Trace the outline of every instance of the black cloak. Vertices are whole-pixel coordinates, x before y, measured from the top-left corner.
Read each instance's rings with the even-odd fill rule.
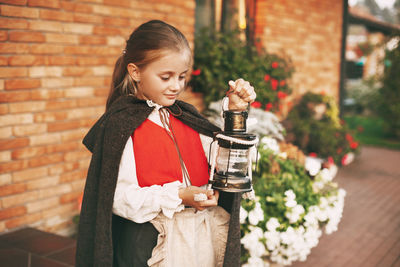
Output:
[[[113,228],[118,228],[113,218],[112,208],[121,157],[127,141],[137,127],[147,118],[154,108],[147,105],[146,101],[130,96],[122,96],[115,101],[109,109],[101,117],[89,131],[82,143],[93,153],[89,168],[85,187],[79,224],[76,257],[76,267],[109,267],[113,266]],[[235,267],[240,265],[240,231],[239,214],[241,193],[228,193],[220,192],[219,205],[223,206],[231,215],[224,262],[224,266]],[[221,130],[205,118],[190,104],[181,101],[177,101],[169,108],[173,114],[178,114],[176,117],[199,133],[212,137],[214,132]]]

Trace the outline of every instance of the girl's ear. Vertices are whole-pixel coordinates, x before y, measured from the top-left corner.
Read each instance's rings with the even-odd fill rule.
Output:
[[[138,67],[134,64],[133,63],[130,63],[127,65],[127,69],[131,78],[135,81],[138,82],[140,82],[140,71]]]

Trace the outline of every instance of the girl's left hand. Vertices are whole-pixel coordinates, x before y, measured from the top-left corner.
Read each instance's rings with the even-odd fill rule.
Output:
[[[243,110],[247,109],[248,105],[248,103],[253,103],[256,98],[256,94],[253,86],[251,86],[249,82],[244,80],[240,78],[235,81],[229,81],[229,84],[228,82],[230,88],[228,92],[229,102],[228,108],[231,110]]]

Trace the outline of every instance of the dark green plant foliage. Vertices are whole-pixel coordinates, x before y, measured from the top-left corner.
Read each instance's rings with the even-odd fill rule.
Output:
[[[319,158],[332,158],[336,164],[340,165],[344,156],[348,153],[358,151],[358,142],[354,139],[353,134],[344,122],[339,120],[337,105],[331,97],[309,92],[304,95],[300,101],[290,112],[285,122],[288,126],[287,129],[288,135],[292,138],[291,142],[297,146],[306,153],[316,153]],[[314,106],[322,104],[326,105],[326,110],[321,118],[315,118]]]
[[[386,59],[389,64],[385,64],[385,68],[383,80],[383,86],[379,91],[380,99],[380,103],[378,111],[379,114],[384,120],[387,132],[391,134],[393,137],[400,138],[400,44],[397,42],[397,47],[391,51],[387,51],[386,55]],[[400,35],[397,37],[400,38]]]
[[[200,70],[200,75],[193,76],[189,84],[195,92],[201,92],[204,96],[204,100],[207,106],[211,102],[219,100],[223,97],[228,89],[228,81],[242,78],[250,82],[252,86],[256,89],[257,97],[256,101],[260,102],[264,105],[271,102],[274,105],[272,110],[277,110],[279,100],[277,95],[278,91],[288,94],[292,91],[287,85],[286,80],[291,76],[293,69],[289,61],[275,55],[269,54],[264,50],[257,51],[255,46],[249,45],[240,39],[240,30],[223,33],[217,32],[208,29],[204,29],[195,37],[194,70]],[[275,79],[279,84],[275,90],[272,89],[271,80],[265,81],[265,75],[269,75],[271,79]]]

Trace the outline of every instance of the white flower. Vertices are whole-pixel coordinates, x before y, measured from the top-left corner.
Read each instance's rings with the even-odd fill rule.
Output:
[[[321,160],[313,157],[306,157],[305,168],[310,174],[312,176],[313,176],[317,175],[321,168],[322,164],[321,165]]]
[[[263,137],[260,141],[264,149],[269,149],[273,151],[275,153],[273,154],[278,154],[280,151],[279,145],[275,138],[268,137]]]
[[[294,200],[296,197],[295,192],[294,194],[293,190],[289,189],[291,190],[284,191],[286,192],[284,193],[286,197],[287,200]]]
[[[265,220],[264,219],[264,211],[263,211],[259,202],[256,202],[255,208],[249,212],[248,216],[250,224],[255,225],[257,225],[259,221]]]
[[[268,263],[263,261],[261,258],[257,257],[250,257],[248,260],[247,264],[242,265],[242,267],[269,267],[269,265]]]
[[[268,231],[276,231],[276,228],[280,226],[279,220],[276,218],[275,217],[271,217],[266,224],[266,229],[267,227]]]
[[[332,181],[333,179],[332,173],[329,169],[325,168],[323,169],[322,169],[319,175],[322,181],[326,183]]]
[[[248,213],[241,205],[240,210],[240,222],[241,224],[245,223],[245,221],[248,215]]]
[[[276,249],[280,244],[280,233],[275,231],[268,231],[264,233],[264,236],[266,240],[266,243],[268,250],[272,251]]]

